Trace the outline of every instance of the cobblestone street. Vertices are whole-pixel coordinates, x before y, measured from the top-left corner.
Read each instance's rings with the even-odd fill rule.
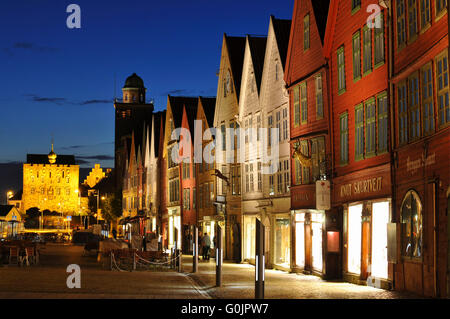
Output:
[[[82,257],[83,246],[47,244],[42,250],[41,259],[41,265],[28,267],[6,266],[0,268],[0,299],[13,298],[62,298],[66,299],[121,298],[194,299],[203,298],[248,299],[254,298],[254,266],[246,264],[225,263],[223,267],[223,284],[221,288],[215,287],[215,261],[199,262],[199,272],[192,275],[192,256],[183,256],[183,274],[172,271],[162,272],[145,271],[121,272],[103,269],[94,256]],[[265,297],[273,299],[393,299],[418,298],[412,295],[341,282],[326,282],[315,276],[295,274],[274,270],[266,270]],[[81,289],[68,289],[66,283],[68,275],[66,269],[69,264],[78,264],[81,269]]]

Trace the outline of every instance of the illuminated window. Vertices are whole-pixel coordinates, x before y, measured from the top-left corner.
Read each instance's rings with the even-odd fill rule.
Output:
[[[375,48],[374,57],[374,62],[375,66],[377,66],[383,64],[385,60],[385,47],[384,42],[385,44],[384,29],[384,18],[383,13],[380,13],[376,18],[377,23],[381,24],[381,28],[375,28],[374,31],[374,50]]]
[[[449,123],[450,123],[450,118],[449,95],[449,86],[448,63],[447,52],[445,52],[436,58],[436,69],[437,97],[437,107],[439,126],[440,127]]]
[[[301,99],[301,124],[306,124],[307,122],[307,114],[308,116],[307,110],[308,106],[307,95],[307,83],[305,82],[300,85]]]
[[[387,98],[387,94],[388,93],[384,92],[377,96],[378,118],[378,133],[377,148],[378,154],[382,153],[387,151],[388,133],[388,110],[387,105],[388,101]]]
[[[320,119],[323,118],[324,114],[323,105],[323,94],[322,79],[322,75],[320,72],[315,78],[316,99],[316,119]]]
[[[428,135],[434,131],[434,114],[433,91],[433,80],[431,64],[430,62],[429,64],[422,68],[421,72],[422,94],[421,99],[422,97],[422,111],[423,127],[424,135]]]
[[[310,182],[310,168],[305,166],[303,166],[302,169],[302,184],[309,184]],[[300,142],[301,153],[307,157],[309,157],[310,152],[309,148],[309,144],[307,140],[304,140]]]
[[[307,14],[304,18],[304,50],[306,51],[310,46],[310,21],[309,14]]]
[[[261,162],[259,162],[257,163],[258,179],[258,189],[256,190],[261,191],[262,191],[262,166]]]
[[[353,35],[352,45],[353,51],[353,79],[356,81],[360,79],[361,77],[361,46],[360,35],[360,31],[359,31]]]
[[[375,99],[372,98],[365,103],[365,148],[366,146],[365,153],[366,157],[374,156],[375,152],[376,130],[376,118]]]
[[[408,0],[408,33],[409,39],[410,41],[414,39],[417,34],[417,29],[418,31],[417,24],[417,0]]]
[[[360,104],[355,107],[355,161],[363,159],[364,153],[364,111],[363,106],[364,105]]]
[[[361,0],[352,0],[352,12],[357,10],[360,9],[361,4]]]
[[[300,110],[299,97],[300,87],[298,86],[297,85],[294,89],[294,126],[298,126],[300,123]],[[270,128],[270,124],[269,122],[269,126]],[[270,120],[270,117],[269,118]],[[270,130],[269,131],[270,133]],[[270,139],[269,140],[270,142]]]
[[[372,29],[370,28],[366,25],[363,29],[363,71],[364,75],[370,73],[372,69]]]
[[[416,73],[408,79],[408,107],[409,129],[410,127],[409,133],[409,137],[410,141],[417,139],[421,136],[420,125],[420,120],[419,97],[419,85],[418,74]]]
[[[428,26],[430,25],[431,19],[430,0],[420,0],[420,26],[422,30]]]
[[[346,112],[340,116],[340,161],[341,165],[344,165],[348,163],[348,113]]]
[[[444,14],[447,8],[447,0],[435,0],[436,6],[436,16],[440,16],[440,15]]]
[[[345,64],[344,47],[342,46],[338,49],[337,54],[338,76],[338,90],[339,94],[341,94],[345,91],[346,87],[345,82]]]
[[[287,140],[289,137],[288,117],[288,110],[289,109],[285,108],[283,110],[283,140]]]
[[[397,13],[397,43],[398,47],[400,47],[405,44],[406,40],[406,32],[405,23],[406,25],[405,19],[405,0],[397,0],[397,5],[396,9]]]
[[[406,194],[401,207],[401,226],[402,248],[402,255],[406,257],[419,258],[422,256],[422,204],[416,192],[411,190]]]
[[[397,90],[398,96],[398,102],[399,124],[399,142],[400,144],[404,144],[408,142],[408,118],[407,105],[406,84],[402,82],[399,86]]]

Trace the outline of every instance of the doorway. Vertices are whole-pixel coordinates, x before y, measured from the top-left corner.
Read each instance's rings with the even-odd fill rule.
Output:
[[[362,213],[363,205],[361,204],[349,206],[348,213],[348,246],[347,269],[349,273],[360,274],[361,272],[361,237],[362,229],[361,225],[362,221]]]
[[[387,224],[389,223],[390,213],[390,204],[387,200],[383,202],[374,202],[372,205],[372,249],[371,276],[374,277],[386,279],[388,278],[388,270],[387,247]]]

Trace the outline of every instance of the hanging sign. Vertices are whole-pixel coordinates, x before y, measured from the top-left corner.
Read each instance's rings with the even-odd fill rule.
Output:
[[[331,207],[331,192],[330,181],[326,180],[319,180],[317,181],[316,182],[316,209],[319,210],[329,210]]]

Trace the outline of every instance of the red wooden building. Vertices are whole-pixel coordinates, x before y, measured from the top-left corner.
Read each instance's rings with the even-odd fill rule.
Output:
[[[392,262],[396,289],[410,291],[428,296],[443,297],[448,296],[448,250],[448,226],[450,163],[449,155],[450,145],[449,75],[448,66],[448,21],[446,1],[414,1],[396,0],[392,5],[393,51],[393,73],[391,77],[394,133],[393,138],[393,148],[394,216],[393,220],[396,224],[397,249]]]
[[[329,80],[328,63],[323,54],[323,46],[329,5],[330,1],[295,0],[286,65],[285,81],[289,92],[290,113],[291,161],[291,210],[292,214],[291,227],[292,249],[291,266],[296,271],[314,272],[329,278],[338,276],[336,271],[339,261],[334,254],[328,256],[325,238],[327,230],[336,229],[337,225],[333,220],[337,219],[328,211],[318,210],[316,206],[316,181],[330,179],[331,165],[331,155],[329,93],[327,84]],[[304,158],[303,162],[293,154],[300,152],[300,156]]]
[[[392,217],[391,201],[392,193],[389,134],[388,87],[388,61],[386,17],[387,10],[380,6],[378,0],[342,0],[331,2],[328,19],[324,48],[325,58],[330,62],[330,86],[331,98],[333,161],[332,196],[333,211],[338,215],[342,225],[341,253],[343,279],[353,282],[373,284],[371,279],[376,278],[382,287],[387,287],[393,280],[392,267],[388,269],[387,248],[387,227]],[[375,5],[380,11],[370,18],[377,18],[368,23],[371,12],[367,12],[370,5]]]
[[[182,134],[180,141],[180,155],[182,160],[180,164],[181,175],[181,205],[182,227],[182,245],[183,253],[192,253],[194,233],[194,227],[197,223],[197,212],[196,201],[197,197],[196,190],[196,166],[194,162],[194,155],[195,121],[197,113],[198,103],[194,103],[190,104],[184,104],[182,114],[181,127],[189,132],[189,136],[187,136],[187,141],[184,140],[185,136]]]

